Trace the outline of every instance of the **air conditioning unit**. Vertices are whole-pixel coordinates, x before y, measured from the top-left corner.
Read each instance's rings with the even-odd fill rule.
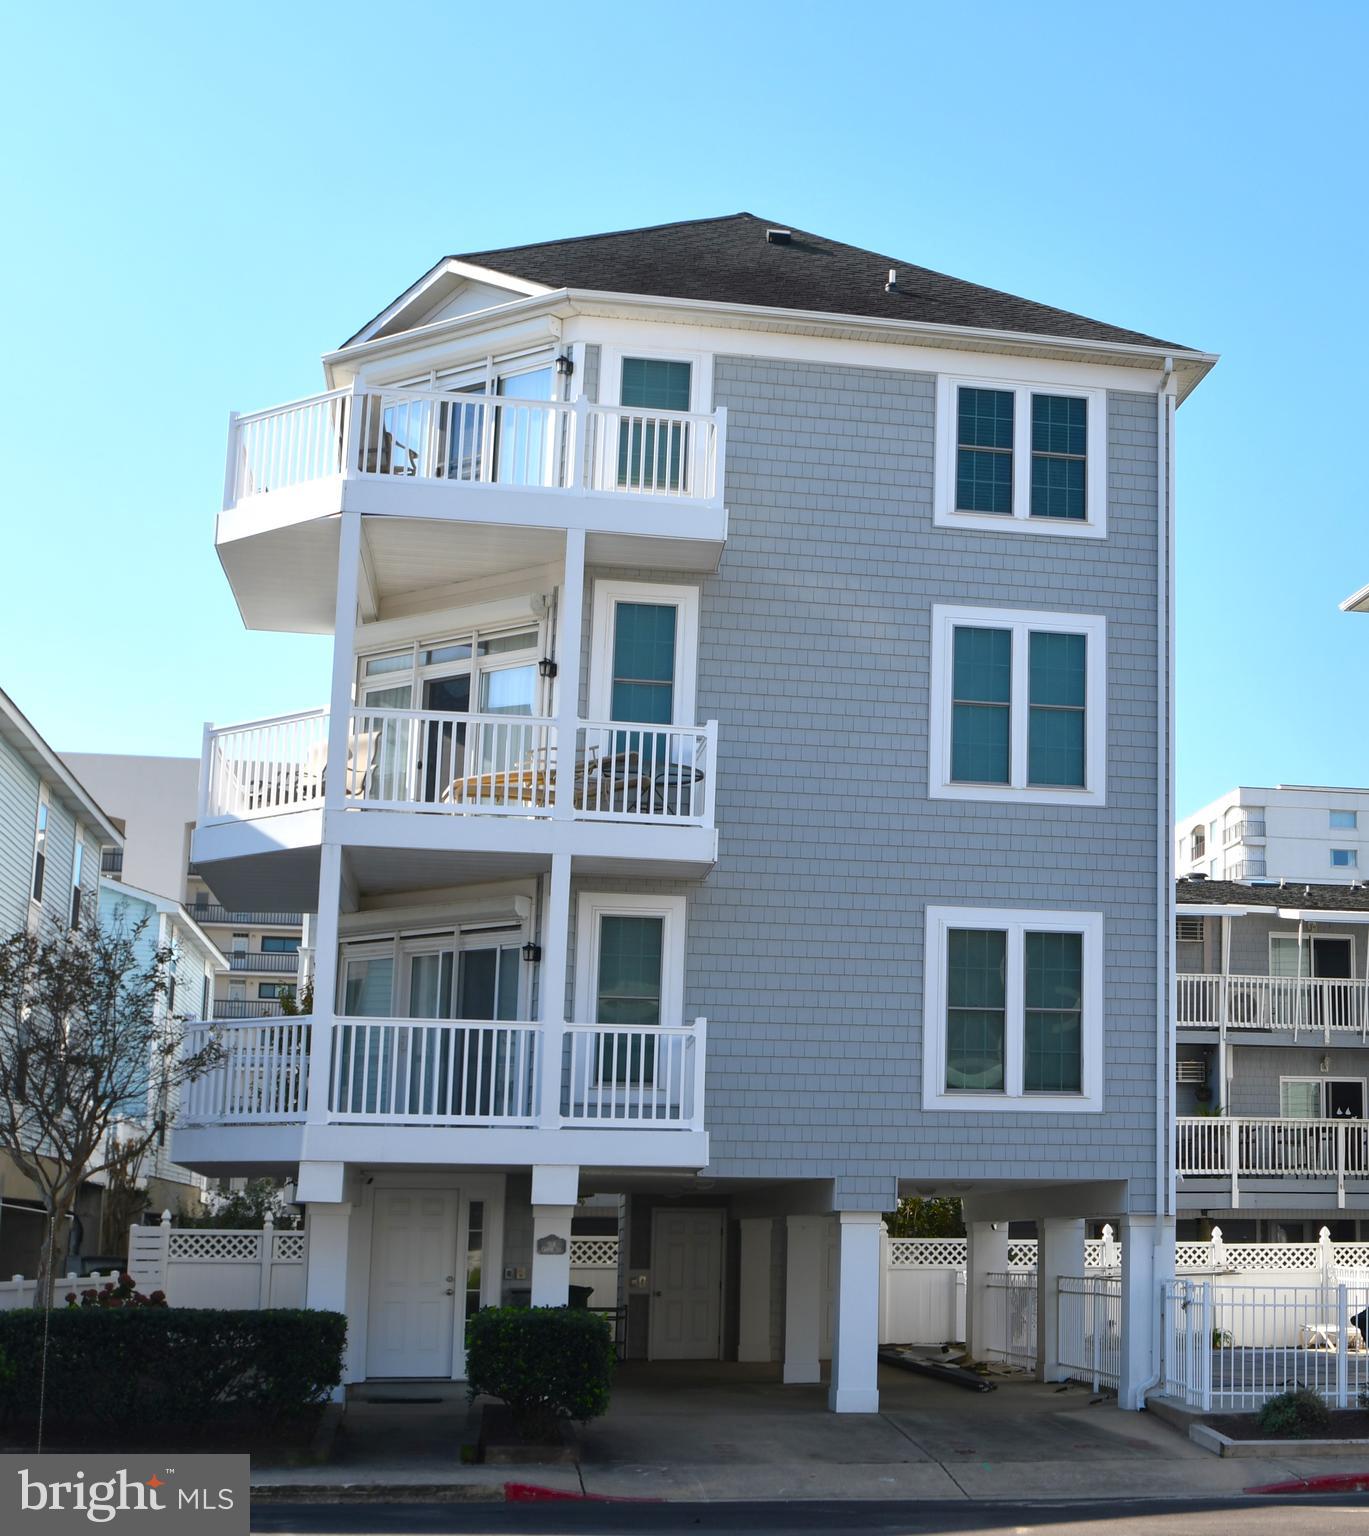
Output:
[[[1203,1085],[1207,1083],[1208,1065],[1206,1058],[1182,1058],[1176,1061],[1176,1084],[1184,1084]]]
[[[1177,942],[1202,942],[1204,937],[1204,920],[1199,917],[1182,917],[1177,918]]]

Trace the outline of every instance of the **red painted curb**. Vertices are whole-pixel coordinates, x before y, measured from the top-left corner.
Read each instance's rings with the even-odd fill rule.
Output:
[[[1248,1487],[1243,1491],[1248,1494],[1270,1494],[1308,1492],[1360,1492],[1369,1491],[1369,1471],[1360,1473],[1332,1474],[1303,1479],[1295,1479],[1278,1483]]]
[[[659,1498],[624,1496],[614,1496],[559,1490],[531,1484],[510,1482],[504,1485],[505,1502],[557,1502],[564,1501],[643,1504],[665,1502]]]

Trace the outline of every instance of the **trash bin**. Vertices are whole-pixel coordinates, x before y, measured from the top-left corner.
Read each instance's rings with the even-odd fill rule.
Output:
[[[569,1306],[578,1309],[588,1309],[589,1300],[593,1292],[593,1286],[577,1285],[569,1285]]]

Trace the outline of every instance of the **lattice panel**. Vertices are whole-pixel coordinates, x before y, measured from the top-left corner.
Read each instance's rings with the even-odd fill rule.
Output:
[[[1226,1266],[1242,1269],[1293,1271],[1317,1270],[1320,1266],[1320,1245],[1315,1243],[1223,1243]],[[1351,1248],[1357,1248],[1363,1245],[1345,1245]],[[1208,1246],[1209,1264],[1212,1249]]]
[[[275,1262],[302,1262],[305,1255],[305,1235],[301,1232],[284,1232],[273,1234],[273,1257]]]
[[[572,1267],[597,1268],[616,1267],[618,1262],[619,1239],[615,1236],[573,1236],[571,1240],[570,1259]]]
[[[208,1230],[183,1230],[170,1232],[169,1257],[173,1259],[213,1261],[230,1261],[259,1260],[261,1234],[254,1231]]]
[[[1008,1247],[1008,1265],[1022,1268],[1035,1268],[1037,1260],[1037,1245],[1035,1239],[1009,1241]]]
[[[891,1238],[889,1244],[889,1262],[892,1269],[902,1269],[922,1267],[964,1267],[967,1260],[967,1241],[959,1238]]]
[[[1369,1243],[1333,1243],[1333,1261],[1338,1266],[1357,1267],[1369,1267]]]
[[[1198,1242],[1178,1242],[1176,1246],[1176,1268],[1191,1268],[1210,1267],[1212,1260],[1212,1249],[1210,1243]]]

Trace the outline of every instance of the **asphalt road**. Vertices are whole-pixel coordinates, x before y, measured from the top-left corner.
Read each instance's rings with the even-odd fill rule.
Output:
[[[391,1504],[361,1503],[253,1505],[251,1531],[279,1536],[428,1536],[432,1533],[458,1533],[462,1536],[587,1536],[591,1533],[707,1533],[711,1536],[755,1536],[755,1532],[821,1532],[823,1536],[938,1536],[943,1533],[974,1533],[978,1536],[1228,1536],[1237,1528],[1243,1536],[1346,1536],[1369,1530],[1369,1494],[1270,1499],[1008,1505],[978,1502],[605,1503],[565,1502],[542,1504],[466,1503]]]

